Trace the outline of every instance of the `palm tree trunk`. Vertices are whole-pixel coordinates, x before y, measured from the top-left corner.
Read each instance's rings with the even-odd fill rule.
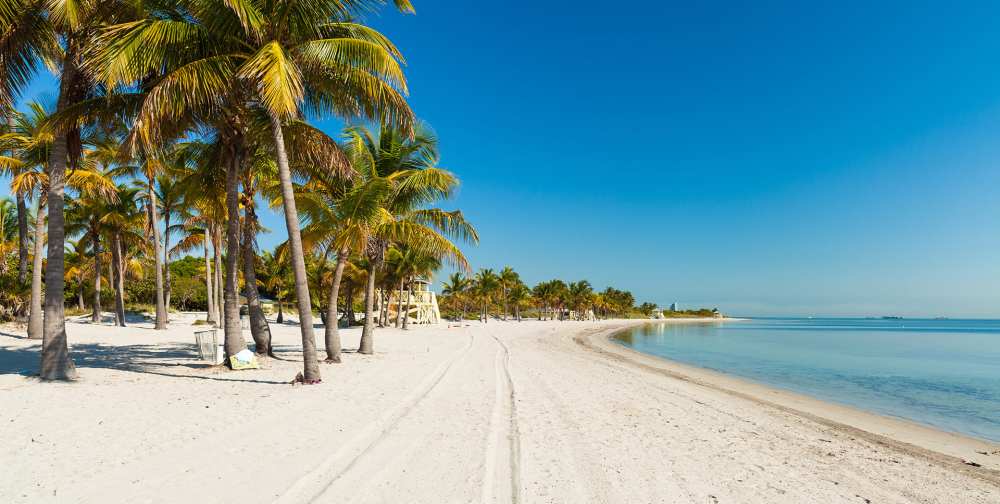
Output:
[[[242,240],[244,284],[245,294],[247,301],[250,323],[251,334],[255,344],[255,353],[261,356],[272,355],[271,340],[271,335],[267,321],[260,303],[259,291],[257,287],[255,241],[256,218],[255,211],[252,204],[253,196],[249,194],[245,204],[245,216]]]
[[[78,132],[60,132],[55,135],[48,157],[48,174],[49,182],[47,203],[48,209],[48,230],[47,265],[45,273],[45,284],[43,334],[40,375],[43,380],[72,380],[78,376],[69,354],[65,327],[64,286],[65,223],[64,210],[64,200],[66,171],[69,154],[69,135],[78,135]],[[63,57],[57,113],[62,111],[70,104],[71,94],[78,84],[77,56],[75,44],[71,41]]]
[[[295,281],[295,289],[300,315],[300,327],[302,339],[304,368],[303,381],[309,383],[317,382],[321,379],[316,352],[309,291],[302,244],[291,176],[280,119],[271,113],[271,123],[276,153],[289,246]]]
[[[113,259],[114,255],[114,242],[112,238],[112,242],[110,251],[112,254],[112,260],[109,260],[107,264],[107,274],[110,285],[109,285],[112,290],[112,295],[114,299],[115,296],[115,291],[117,284],[115,274],[115,268]],[[119,324],[118,319],[118,314],[117,309],[113,307],[113,315],[115,324]]]
[[[20,193],[16,194],[17,206],[18,232],[18,285],[24,285],[27,279],[28,257],[28,213],[24,195]]]
[[[348,327],[352,326],[355,322],[356,316],[354,309],[353,301],[354,289],[354,282],[348,282],[347,287],[346,300],[345,298],[346,306],[345,313],[348,323]]]
[[[375,265],[373,261],[369,269],[365,293],[365,323],[363,329],[358,352],[362,354],[373,354],[373,333],[374,329],[373,312],[373,305],[375,293]]]
[[[207,308],[207,322],[213,324],[217,323],[216,307],[215,305],[213,281],[213,272],[209,252],[209,246],[210,238],[207,226],[204,231],[204,240],[203,244],[206,273],[206,286]]]
[[[102,252],[99,232],[94,232],[94,263],[95,273],[94,278],[93,311],[91,319],[92,323],[101,323],[101,313],[102,309],[101,302],[101,283],[102,267],[101,256]]]
[[[150,177],[147,182],[147,195],[149,199],[149,211],[148,213],[152,230],[154,247],[155,287],[156,287],[155,302],[155,330],[165,330],[167,326],[167,312],[165,303],[164,284],[163,266],[162,257],[163,252],[161,248],[160,233],[158,223],[158,214],[156,196],[154,189],[154,180]]]
[[[169,323],[169,310],[171,306],[171,280],[169,254],[170,218],[170,209],[165,209],[164,219],[165,223],[163,239],[163,260],[164,282],[164,302],[167,313]]]
[[[78,308],[81,312],[85,310],[84,295],[84,280],[81,273],[77,276],[78,284],[78,297],[77,295]]]
[[[214,265],[213,295],[215,300],[216,320],[218,327],[224,329],[225,325],[225,318],[223,315],[223,303],[221,291],[222,289],[222,256],[221,251],[222,247],[221,232],[218,225],[213,225],[213,243]]]
[[[118,325],[122,327],[126,326],[124,302],[124,270],[122,258],[122,249],[121,244],[120,231],[116,229],[113,233],[112,256],[115,297],[115,317]]]
[[[403,318],[402,324],[402,328],[407,331],[408,327],[409,313],[412,294],[411,286],[408,283],[406,291],[406,300]]]
[[[328,304],[325,328],[325,344],[327,355],[326,362],[335,363],[341,363],[341,358],[342,342],[339,334],[338,319],[338,302],[339,290],[343,274],[347,259],[347,249],[341,249],[338,253]]]
[[[276,323],[281,324],[283,323],[283,302],[281,297],[279,296],[277,300],[278,304],[278,312],[276,320]]]
[[[240,307],[238,295],[238,263],[240,247],[239,188],[239,161],[237,155],[231,151],[226,173],[226,204],[227,208],[226,239],[225,274],[223,316],[224,321],[224,347],[226,363],[229,364],[229,358],[246,349],[247,345],[242,335],[239,311]]]
[[[45,239],[45,207],[41,205],[41,196],[36,201],[35,208],[36,220],[35,220],[34,252],[32,268],[32,278],[28,328],[27,329],[29,339],[43,339],[42,284],[43,250]]]
[[[396,307],[397,311],[395,319],[394,327],[399,328],[401,327],[403,312],[403,301],[404,279],[400,277],[399,283],[397,300]]]

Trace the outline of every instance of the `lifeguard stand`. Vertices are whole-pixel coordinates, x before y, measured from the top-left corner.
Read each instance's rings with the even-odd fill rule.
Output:
[[[396,315],[400,309],[404,309],[404,313],[408,320],[407,324],[435,324],[440,322],[441,317],[435,293],[430,290],[430,282],[422,277],[412,280],[410,292],[404,289],[402,303],[400,303],[398,290],[394,290],[389,293],[389,298],[386,308],[388,312],[388,319],[391,321],[395,320]]]

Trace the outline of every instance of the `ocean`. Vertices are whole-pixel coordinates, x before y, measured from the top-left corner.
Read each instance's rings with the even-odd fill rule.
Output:
[[[624,345],[641,352],[741,377],[764,384],[890,416],[903,418],[945,430],[1000,442],[1000,320],[860,319],[829,318],[825,319],[764,318],[735,322],[692,324],[649,324],[619,333],[614,339]]]

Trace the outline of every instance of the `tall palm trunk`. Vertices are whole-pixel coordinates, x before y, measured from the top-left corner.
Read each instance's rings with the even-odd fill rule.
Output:
[[[94,278],[93,311],[91,319],[93,323],[100,323],[102,310],[101,301],[101,277],[102,273],[101,254],[102,254],[100,238],[100,234],[97,232],[94,233]]]
[[[167,313],[169,323],[169,311],[171,304],[171,280],[169,254],[170,218],[170,209],[165,209],[164,219],[165,223],[163,239],[163,260],[164,282],[164,302]]]
[[[149,217],[152,230],[154,247],[155,286],[156,290],[155,301],[156,306],[155,325],[155,330],[165,330],[167,326],[167,311],[165,303],[163,267],[162,256],[163,252],[160,237],[158,213],[153,177],[148,177],[147,189],[149,201]]]
[[[126,326],[124,302],[124,273],[122,248],[120,231],[116,229],[113,233],[112,238],[112,266],[114,279],[115,303],[115,316],[117,324],[122,327]]]
[[[338,299],[340,286],[347,259],[347,249],[341,249],[338,253],[330,294],[328,305],[325,329],[325,344],[327,355],[326,362],[337,363],[341,362],[342,341],[339,334],[338,319]]]
[[[24,196],[23,194],[19,193],[16,195],[17,205],[18,235],[18,285],[24,285],[27,279],[28,257],[28,214]]]
[[[226,203],[227,209],[225,275],[223,315],[224,323],[224,347],[227,364],[230,358],[248,347],[242,335],[239,310],[240,306],[238,295],[238,263],[240,247],[239,191],[239,162],[238,157],[235,153],[231,153],[226,172]]]
[[[303,379],[306,384],[321,380],[316,352],[309,291],[302,244],[291,176],[283,135],[281,123],[278,117],[272,114],[270,118],[276,153],[289,246],[295,282],[295,289],[300,319],[300,327],[302,338],[304,369]]]
[[[28,339],[42,339],[43,333],[42,288],[43,248],[45,240],[45,208],[41,203],[41,196],[36,200],[35,209],[36,218],[33,251],[32,278],[28,330]]]
[[[375,293],[375,265],[373,261],[369,269],[365,293],[365,321],[358,351],[362,354],[373,354],[373,333],[374,329],[373,310],[373,305]]]
[[[395,329],[401,327],[403,312],[403,301],[404,279],[400,277],[398,289],[398,294],[396,302],[396,309],[397,311],[394,324]]]
[[[276,319],[276,323],[281,324],[282,324],[284,320],[283,313],[283,303],[282,299],[279,295],[277,300],[278,304],[278,313]]]
[[[204,251],[206,287],[207,307],[206,322],[213,324],[217,323],[217,315],[215,301],[213,282],[213,271],[209,251],[210,236],[207,226],[204,231],[204,238],[203,247]]]
[[[353,282],[347,282],[347,291],[345,301],[346,306],[345,313],[349,327],[355,323],[356,315],[354,309],[353,301],[354,293],[354,286]]]
[[[78,308],[81,312],[85,310],[84,293],[84,280],[82,272],[77,275],[78,287],[78,291],[77,300]]]
[[[17,219],[18,225],[18,272],[17,281],[19,286],[24,285],[27,280],[28,262],[28,219],[27,208],[24,195],[19,192],[16,196]],[[13,132],[15,124],[13,113],[7,116],[8,132]],[[8,153],[11,158],[15,158],[15,152],[13,148]]]
[[[408,282],[406,290],[406,300],[403,318],[402,327],[404,330],[408,329],[409,312],[410,310],[412,294],[411,286]]]
[[[223,305],[221,292],[222,286],[222,259],[221,250],[222,246],[221,241],[221,235],[218,225],[213,225],[213,240],[214,270],[213,291],[214,301],[216,312],[216,322],[219,327],[224,329],[225,325],[225,318],[223,315]]]
[[[255,353],[262,356],[272,355],[271,340],[271,335],[267,321],[260,303],[259,291],[257,287],[256,268],[257,259],[255,249],[256,214],[253,205],[253,194],[245,194],[245,216],[242,237],[244,288],[247,301],[250,323],[251,334],[255,344]]]
[[[64,204],[66,171],[69,154],[69,137],[79,133],[59,131],[55,134],[48,156],[48,174],[49,182],[47,203],[48,209],[48,230],[47,265],[45,273],[44,315],[40,375],[43,380],[72,380],[78,376],[69,354],[65,327],[64,284],[65,225]],[[78,92],[79,79],[76,42],[70,39],[63,58],[57,113],[63,111],[73,101],[73,94]]]

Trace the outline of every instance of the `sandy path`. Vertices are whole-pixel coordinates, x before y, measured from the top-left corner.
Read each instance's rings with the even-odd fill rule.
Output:
[[[1000,489],[994,484],[922,457],[855,437],[846,432],[779,409],[657,373],[575,342],[574,335],[603,332],[622,323],[529,322],[378,331],[374,357],[347,353],[343,365],[325,365],[323,385],[295,388],[285,383],[300,367],[295,326],[274,326],[275,340],[285,361],[268,361],[268,369],[235,373],[195,367],[188,342],[191,328],[178,324],[171,332],[72,325],[69,332],[84,380],[73,384],[41,384],[11,371],[32,365],[33,342],[0,336],[0,502],[232,502],[469,503],[480,502],[575,503],[848,502],[1000,502]],[[357,346],[357,330],[345,333],[345,348]]]

